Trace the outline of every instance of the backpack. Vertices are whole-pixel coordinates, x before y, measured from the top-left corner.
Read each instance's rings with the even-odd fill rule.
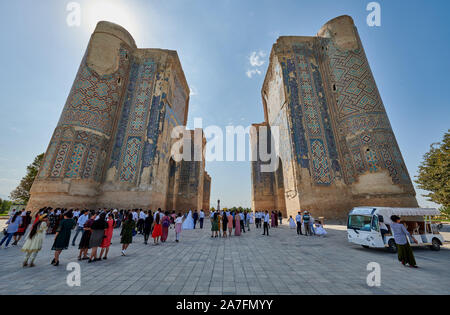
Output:
[[[170,222],[168,218],[166,217],[164,217],[162,224],[162,226],[167,228],[168,227],[170,226]]]
[[[309,223],[310,220],[310,216],[308,215],[304,215],[303,217],[304,223]]]

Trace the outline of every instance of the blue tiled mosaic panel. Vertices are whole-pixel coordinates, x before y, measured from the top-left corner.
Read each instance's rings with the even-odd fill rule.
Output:
[[[315,183],[319,185],[328,185],[332,183],[335,177],[340,177],[340,167],[337,150],[328,110],[328,106],[325,94],[320,70],[313,61],[318,59],[314,49],[309,43],[293,45],[292,50],[293,58],[285,59],[282,60],[283,76],[289,97],[293,134],[293,141],[297,159],[301,167],[306,168],[310,171]],[[313,159],[321,158],[317,161]]]
[[[136,170],[142,148],[142,142],[140,137],[129,137],[125,150],[124,154],[123,159],[122,169],[120,175],[120,180],[126,182],[134,182],[136,179]]]
[[[80,172],[84,154],[85,152],[85,145],[82,143],[76,143],[73,148],[67,171],[66,170],[65,178],[77,178]]]
[[[51,174],[52,177],[60,177],[61,173],[62,171],[63,173],[66,157],[70,148],[71,143],[69,142],[62,142],[59,147],[58,151],[53,167]]]

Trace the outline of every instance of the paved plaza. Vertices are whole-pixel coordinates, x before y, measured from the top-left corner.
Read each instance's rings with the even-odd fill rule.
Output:
[[[68,262],[77,262],[78,249],[74,246],[62,253],[60,267],[49,265],[54,252],[50,251],[54,235],[47,235],[43,249],[39,254],[34,268],[21,268],[23,254],[20,250],[23,239],[18,246],[0,250],[0,294],[162,294],[167,295],[187,294],[205,295],[212,294],[251,295],[278,294],[450,294],[450,244],[446,243],[440,252],[434,252],[425,247],[413,250],[420,269],[404,268],[397,260],[397,256],[382,250],[365,249],[347,242],[345,226],[335,225],[324,226],[329,233],[326,238],[297,236],[296,231],[284,226],[270,230],[270,237],[261,236],[262,230],[253,229],[241,236],[228,239],[211,239],[209,223],[204,230],[183,231],[181,243],[174,243],[174,229],[170,230],[169,240],[164,244],[157,246],[143,244],[143,236],[136,236],[126,258],[120,255],[120,241],[119,230],[115,231],[108,260],[89,264],[85,261],[81,262],[81,287],[69,287],[65,281],[69,272],[66,268]],[[367,286],[366,279],[368,274],[367,265],[371,262],[378,262],[381,266],[381,286],[374,288]],[[445,225],[443,236],[450,241],[450,226]]]

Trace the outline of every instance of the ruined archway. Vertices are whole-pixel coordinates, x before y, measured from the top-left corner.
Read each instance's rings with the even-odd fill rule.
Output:
[[[280,157],[278,163],[278,167],[274,174],[275,179],[274,183],[275,201],[274,199],[275,208],[280,211],[283,215],[283,217],[287,217],[286,205],[285,198],[284,179],[283,170],[283,166]]]
[[[172,156],[169,161],[168,174],[168,184],[166,202],[166,209],[170,210],[174,210],[175,208],[175,201],[176,191],[175,187],[176,179],[175,181],[176,173],[176,163],[173,159]]]

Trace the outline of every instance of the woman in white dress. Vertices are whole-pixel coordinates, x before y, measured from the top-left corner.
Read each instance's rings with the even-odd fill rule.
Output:
[[[38,253],[42,248],[43,241],[47,231],[48,227],[48,223],[47,214],[44,214],[39,217],[39,220],[35,222],[30,232],[27,237],[26,241],[23,247],[22,246],[22,251],[26,253],[25,259],[23,263],[23,267],[28,266],[28,261],[31,259],[29,266],[34,268],[34,262]]]
[[[315,224],[315,235],[319,236],[323,236],[327,235],[327,233],[323,227],[320,221],[316,221]]]
[[[185,230],[193,230],[194,228],[194,222],[192,214],[192,211],[190,210],[187,216],[182,225],[182,229]]]
[[[293,216],[290,216],[289,221],[289,225],[291,229],[296,229],[296,227],[297,227],[295,222],[293,218],[291,217]]]

